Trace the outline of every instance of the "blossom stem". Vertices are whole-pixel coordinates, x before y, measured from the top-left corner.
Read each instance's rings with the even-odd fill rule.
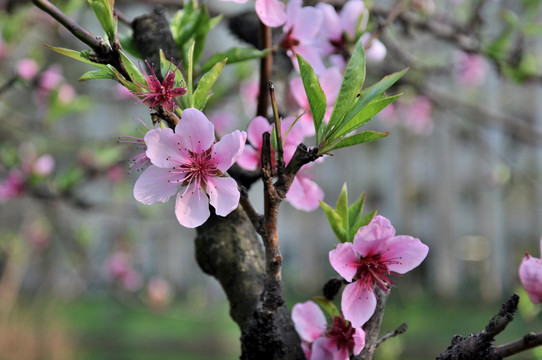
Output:
[[[272,51],[260,60],[260,87],[258,96],[256,116],[260,116],[267,117],[267,115],[269,104],[269,99],[267,96],[268,83],[271,77],[272,63],[273,65]],[[272,39],[271,34],[271,29],[265,25],[260,21],[260,50],[271,48]]]
[[[277,141],[277,152],[278,158],[276,159],[277,163],[277,172],[279,176],[283,173],[285,164],[284,163],[283,141],[282,138],[281,122],[279,118],[278,110],[276,102],[274,85],[272,81],[269,81],[268,86],[273,113],[273,117],[275,126],[275,133]]]

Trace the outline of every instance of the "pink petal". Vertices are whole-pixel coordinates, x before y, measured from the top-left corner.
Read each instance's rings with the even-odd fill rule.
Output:
[[[245,169],[250,170],[254,170],[258,169],[261,160],[261,156],[260,152],[256,150],[251,146],[246,146],[243,152],[237,161],[239,165]]]
[[[213,125],[202,112],[194,108],[188,108],[183,111],[181,118],[175,129],[175,133],[179,135],[182,138],[181,145],[188,150],[195,153],[201,153],[209,149],[215,140],[214,127]]]
[[[302,56],[313,68],[316,74],[321,74],[325,71],[325,67],[319,54],[318,50],[314,47],[310,45],[305,45],[301,44],[294,47],[294,52]],[[299,72],[299,66],[295,54],[290,54],[294,66]]]
[[[360,228],[354,237],[353,245],[355,250],[363,257],[377,253],[382,252],[386,249],[386,241],[394,237],[395,235],[395,230],[388,219],[377,214],[367,226]]]
[[[319,80],[323,91],[326,97],[326,103],[329,107],[335,103],[342,83],[343,77],[339,69],[335,67],[332,67],[325,70],[321,76]]]
[[[350,39],[355,39],[356,31],[358,27],[358,23],[360,26],[360,30],[365,30],[365,28],[367,23],[368,15],[365,8],[364,2],[359,0],[349,0],[345,5],[341,11],[340,15],[340,19],[342,28],[348,35]],[[360,24],[360,18],[363,14],[364,18]]]
[[[295,304],[292,310],[292,318],[295,327],[302,340],[311,343],[324,334],[327,324],[325,316],[319,306],[314,302],[309,300],[303,303]]]
[[[248,139],[251,145],[256,149],[260,150],[262,146],[262,136],[264,132],[271,132],[271,126],[267,119],[261,116],[257,116],[252,120],[247,129]]]
[[[308,178],[302,173],[297,173],[287,194],[286,199],[297,209],[309,212],[315,210],[320,206],[320,202],[324,197],[324,192],[317,184]]]
[[[533,257],[528,254],[523,260],[519,268],[519,276],[522,284],[527,292],[530,299],[533,303],[537,304],[542,302],[542,260]]]
[[[217,167],[220,171],[225,172],[236,162],[243,152],[247,136],[246,132],[237,130],[222,137],[220,141],[214,145],[212,156],[217,163]]]
[[[322,15],[319,9],[312,7],[303,7],[297,14],[295,23],[293,27],[292,36],[293,38],[298,40],[301,42],[309,42],[313,40],[320,29],[322,21]]]
[[[385,57],[387,53],[387,50],[384,44],[377,39],[374,39],[371,44],[369,48],[365,50],[365,52],[367,59],[376,62],[381,62]],[[369,40],[371,36],[368,32],[362,35],[362,40],[364,44]]]
[[[207,190],[210,199],[210,203],[215,209],[218,216],[225,216],[235,210],[239,204],[240,194],[237,183],[232,177],[214,177],[207,180]]]
[[[287,5],[286,13],[287,15],[287,19],[285,24],[283,28],[283,31],[285,34],[289,32],[290,29],[296,25],[297,20],[300,15],[302,8],[302,0],[290,0]]]
[[[332,339],[325,337],[321,337],[314,342],[312,348],[311,360],[349,360],[348,349],[344,348],[338,349],[337,345]]]
[[[365,333],[361,327],[355,328],[355,332],[353,336],[354,342],[353,355],[358,355],[363,349],[365,345]]]
[[[302,80],[299,76],[295,78],[291,79],[289,84],[291,93],[295,100],[297,102],[301,109],[306,110],[310,109],[309,108],[309,103],[307,97]]]
[[[377,301],[374,292],[371,290],[364,289],[361,281],[357,281],[347,285],[342,293],[341,308],[345,319],[351,322],[352,327],[356,328],[360,327],[368,321],[374,313]]]
[[[175,181],[179,175],[170,173],[168,169],[161,168],[151,165],[141,174],[135,183],[133,193],[136,200],[144,204],[149,205],[159,202],[167,202],[177,191],[179,187],[179,183]]]
[[[269,27],[277,27],[282,25],[287,21],[287,16],[285,10],[285,4],[278,0],[256,0],[255,7],[256,12],[262,23]]]
[[[180,150],[179,152],[180,144],[182,138],[178,135],[173,133],[173,130],[169,128],[163,129],[154,129],[150,130],[146,133],[144,138],[147,148],[146,155],[151,161],[153,165],[163,168],[167,168],[169,169],[179,164],[179,162],[183,163],[186,162],[186,158]]]
[[[176,200],[175,211],[176,216],[180,224],[188,228],[194,228],[203,224],[210,216],[209,205],[209,201],[203,189],[190,186],[179,193]]]
[[[387,246],[389,250],[383,253],[382,260],[391,260],[395,262],[388,266],[388,270],[401,274],[403,274],[415,268],[424,260],[428,253],[429,248],[418,239],[410,236],[401,235],[387,241]]]
[[[322,25],[320,30],[326,41],[333,40],[341,40],[342,34],[342,29],[343,29],[340,18],[335,9],[332,5],[325,3],[318,3],[315,7],[321,11],[323,18]]]
[[[350,282],[355,275],[358,267],[359,262],[358,257],[356,253],[353,248],[351,243],[339,243],[336,248],[329,252],[329,260],[332,267],[346,280]]]
[[[305,131],[302,126],[300,126],[297,122],[294,124],[296,117],[290,116],[281,120],[281,129],[283,140],[284,146],[292,145],[296,147],[304,140],[305,136]]]
[[[246,3],[249,0],[220,0],[223,1],[228,2],[232,2],[242,4]]]

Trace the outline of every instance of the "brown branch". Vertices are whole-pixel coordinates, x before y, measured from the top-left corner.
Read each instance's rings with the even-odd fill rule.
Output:
[[[385,341],[391,338],[399,335],[405,333],[408,328],[408,324],[406,323],[402,323],[398,328],[393,331],[387,333],[378,339],[376,346],[377,347]]]
[[[277,141],[277,157],[276,161],[277,165],[277,172],[280,177],[282,173],[283,175],[285,165],[284,160],[284,155],[282,137],[281,122],[279,116],[277,105],[275,97],[274,85],[272,81],[269,81],[268,86],[270,97],[273,113],[273,118],[275,126],[274,130],[276,135]]]
[[[523,351],[525,351],[536,347],[542,345],[542,332],[537,333],[529,333],[522,337],[522,338],[504,345],[497,346],[495,349],[495,353],[496,353],[503,358],[511,356]]]
[[[272,51],[268,55],[260,60],[260,85],[257,104],[256,116],[260,116],[267,117],[269,101],[267,90],[268,90],[268,84],[271,78],[272,64],[273,64]],[[272,34],[271,29],[265,25],[260,21],[260,50],[271,48],[272,44]]]
[[[375,293],[377,300],[376,308],[374,313],[367,323],[362,327],[365,332],[365,339],[366,341],[365,346],[360,354],[352,358],[355,360],[372,360],[373,358],[374,352],[379,344],[379,334],[387,300],[389,296],[389,292],[383,290],[378,287],[375,287]]]

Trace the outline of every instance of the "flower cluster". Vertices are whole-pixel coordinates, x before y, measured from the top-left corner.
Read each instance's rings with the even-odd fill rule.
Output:
[[[519,268],[519,275],[521,282],[527,293],[530,299],[533,303],[537,304],[542,302],[542,259],[533,257],[527,252]],[[542,238],[540,244],[542,250]]]
[[[138,103],[143,103],[153,109],[158,105],[162,105],[163,109],[169,112],[173,112],[176,106],[176,98],[186,95],[187,91],[183,86],[175,87],[176,83],[176,77],[175,73],[177,69],[172,71],[168,70],[162,82],[158,78],[152,66],[147,63],[151,73],[150,75],[145,75],[146,84],[137,84],[148,91],[137,93],[136,95],[143,97]]]
[[[193,108],[184,109],[180,120],[174,131],[170,128],[149,130],[143,139],[147,147],[146,155],[152,164],[140,175],[134,186],[134,198],[144,204],[150,205],[159,202],[166,202],[176,193],[175,213],[180,224],[190,229],[201,225],[210,217],[209,204],[214,207],[217,215],[225,216],[238,207],[240,194],[235,180],[225,176],[225,172],[237,161],[243,151],[246,139],[246,133],[238,130],[224,136],[215,144],[214,126],[201,111]]]

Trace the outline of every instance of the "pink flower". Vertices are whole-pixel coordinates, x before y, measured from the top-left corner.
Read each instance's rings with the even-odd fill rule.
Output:
[[[377,300],[374,291],[375,285],[386,291],[393,282],[387,277],[392,273],[403,274],[418,266],[425,259],[429,248],[418,239],[410,236],[402,235],[396,236],[394,228],[388,219],[378,215],[366,226],[359,229],[354,238],[353,243],[344,243],[338,244],[336,249],[330,251],[329,258],[332,267],[347,281],[351,283],[346,286],[342,295],[341,307],[345,318],[351,322],[353,327],[359,327],[369,320],[374,312]]]
[[[300,210],[307,211],[312,211],[319,207],[319,201],[323,199],[324,194],[317,184],[311,180],[312,176],[309,172],[312,166],[308,164],[302,167],[296,175],[287,194],[286,199],[291,205]],[[248,170],[255,170],[261,167],[262,135],[265,131],[271,133],[274,127],[263,117],[259,116],[252,120],[247,129],[250,145],[246,146],[244,151],[238,161],[239,165]],[[304,131],[297,123],[293,125],[285,139],[284,138],[285,133],[290,127],[295,119],[292,117],[283,118],[281,125],[283,140],[284,159],[286,164],[290,161],[297,147],[304,139]],[[275,154],[272,148],[272,159],[275,160]]]
[[[385,57],[387,53],[387,49],[382,42],[375,38],[376,39],[372,39],[369,47],[365,49],[365,54],[367,59],[376,62],[381,62]],[[366,33],[362,35],[362,41],[365,46],[369,45],[368,43],[371,38],[371,34]]]
[[[58,91],[58,100],[61,104],[66,105],[67,105],[74,99],[76,94],[74,89],[71,85],[67,84],[62,84],[64,85],[61,85]]]
[[[148,90],[147,92],[141,92],[136,95],[144,97],[137,103],[143,103],[148,106],[152,110],[155,106],[160,105],[168,112],[173,112],[176,106],[175,98],[185,95],[187,92],[186,88],[182,87],[174,88],[175,84],[175,69],[171,72],[169,68],[162,82],[159,81],[153,68],[147,63],[148,66],[151,71],[151,75],[145,75],[147,85],[139,84],[138,85]]]
[[[24,192],[24,184],[25,178],[23,175],[23,173],[17,170],[12,170],[8,175],[6,179],[0,182],[0,203],[16,197],[20,195]]]
[[[326,319],[323,313],[317,304],[312,301],[306,301],[308,302],[296,304],[292,310],[292,318],[295,327],[303,342],[302,346],[308,360],[348,360],[350,354],[358,355],[365,346],[365,334],[361,327],[354,328],[340,316],[334,316],[332,325],[328,327]]]
[[[527,253],[521,264],[519,268],[519,275],[521,282],[523,286],[527,292],[530,299],[533,303],[537,304],[542,302],[542,260],[538,258],[533,257],[528,253]],[[542,250],[542,238],[540,246]]]
[[[280,44],[286,50],[289,57],[290,57],[295,68],[298,69],[298,65],[296,55],[299,54],[312,66],[317,74],[321,73],[326,69],[319,54],[320,50],[315,46],[317,45],[316,36],[322,24],[322,15],[319,9],[312,7],[302,7],[302,0],[290,0],[286,9],[287,21],[283,28],[284,36]]]
[[[131,256],[128,252],[122,251],[116,251],[107,259],[104,265],[106,276],[109,281],[114,281],[120,283],[127,291],[136,291],[140,289],[142,284],[141,275],[134,269]]]
[[[172,295],[171,287],[167,280],[157,276],[155,276],[148,281],[147,288],[147,293],[149,304],[152,308],[159,310],[164,308],[170,303]]]
[[[324,71],[319,78],[321,87],[326,97],[326,112],[324,116],[324,120],[327,124],[329,120],[333,106],[334,105],[338,95],[342,81],[343,76],[337,68],[333,67]],[[302,111],[309,111],[298,120],[304,130],[306,136],[312,136],[315,134],[315,130],[312,115],[306,93],[301,78],[295,78],[290,81],[290,88],[292,95],[300,107]]]
[[[332,5],[324,3],[319,3],[315,6],[322,11],[323,16],[323,20],[320,34],[322,39],[322,48],[324,55],[335,54],[342,54],[348,51],[348,46],[356,40],[356,35],[359,31],[363,31],[367,26],[369,15],[368,11],[362,0],[352,0],[347,2],[338,14]]]
[[[31,169],[32,173],[41,176],[46,176],[48,175],[54,170],[55,166],[55,161],[53,157],[49,154],[45,154],[36,159],[33,163]]]
[[[141,174],[134,186],[134,196],[136,200],[148,205],[169,200],[171,196],[176,195],[175,213],[180,224],[186,227],[193,228],[201,225],[210,217],[209,204],[214,207],[217,215],[225,216],[237,208],[240,196],[236,181],[223,175],[237,160],[243,151],[246,138],[246,132],[236,131],[224,136],[215,144],[214,126],[201,111],[192,108],[184,110],[174,132],[170,128],[149,130],[144,138],[147,148],[146,154],[152,165]]]
[[[470,54],[461,52],[457,55],[458,71],[459,69],[458,81],[466,86],[473,87],[482,85],[486,79],[488,74],[488,66],[484,58],[478,55],[474,54]]]
[[[256,111],[257,105],[257,101],[259,94],[260,88],[259,79],[257,76],[253,76],[253,77],[243,80],[240,85],[240,95],[243,107],[244,112],[248,117],[252,117]]]
[[[57,87],[63,79],[63,77],[61,74],[61,70],[57,65],[52,65],[45,70],[41,75],[39,79],[39,85],[42,90],[46,91],[50,91]]]
[[[424,135],[429,135],[433,130],[434,123],[431,116],[432,114],[432,103],[427,97],[423,96],[416,96],[413,102],[408,106],[404,106],[403,110],[405,113],[405,125],[412,131],[417,134]]]
[[[255,0],[255,9],[258,16],[262,23],[269,27],[277,27],[283,25],[286,21],[286,13],[284,8],[285,6],[281,1],[277,0]],[[245,3],[249,0],[222,0],[225,1],[229,1],[241,4]]]
[[[32,79],[38,74],[39,70],[39,66],[35,60],[27,58],[23,58],[25,59],[20,60],[17,65],[17,72],[20,77],[27,80],[31,80]]]

